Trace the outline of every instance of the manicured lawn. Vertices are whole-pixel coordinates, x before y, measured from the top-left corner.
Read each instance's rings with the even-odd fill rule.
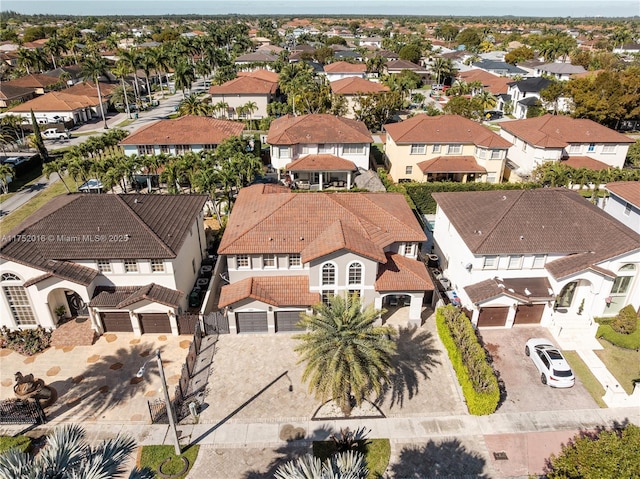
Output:
[[[186,478],[196,459],[199,451],[199,445],[193,445],[184,450],[181,456],[175,455],[173,446],[165,446],[156,445],[152,446],[143,446],[140,453],[138,466],[141,468],[147,467],[157,473],[160,465],[167,457],[172,459],[162,466],[162,472],[166,474],[177,474],[183,470],[184,466],[183,461],[178,457],[185,457],[189,462],[189,467],[184,473],[178,476],[171,476],[175,479],[182,479]]]
[[[7,216],[3,218],[0,224],[3,232],[8,232],[37,210],[43,206],[54,197],[68,193],[61,181],[57,181],[35,196],[29,201]],[[72,192],[77,191],[75,184],[67,178],[65,178],[67,185]]]
[[[136,120],[133,119],[127,119],[117,124],[116,127],[121,128],[122,128],[131,124]]]
[[[388,439],[369,439],[360,443],[357,450],[365,454],[367,466],[369,473],[369,479],[378,479],[383,477],[389,463],[390,457],[390,443]],[[335,452],[335,443],[332,441],[313,441],[313,455],[323,461]]]
[[[25,452],[30,448],[31,442],[31,438],[24,436],[19,436],[15,437],[9,436],[0,436],[0,454],[16,446],[20,451]]]
[[[575,374],[577,376],[596,402],[601,408],[607,408],[606,404],[602,398],[605,392],[604,388],[596,378],[588,367],[580,357],[576,351],[564,351],[562,352]]]
[[[607,341],[603,340],[599,340],[605,349],[599,351],[595,351],[598,356],[607,367],[607,368],[620,383],[628,394],[632,394],[634,386],[633,381],[640,380],[640,351],[620,348],[611,344]]]

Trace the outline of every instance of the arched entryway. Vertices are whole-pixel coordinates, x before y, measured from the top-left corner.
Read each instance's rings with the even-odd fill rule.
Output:
[[[89,317],[88,306],[81,294],[76,291],[65,288],[57,288],[49,292],[47,301],[55,324],[58,324],[67,320],[80,317]]]

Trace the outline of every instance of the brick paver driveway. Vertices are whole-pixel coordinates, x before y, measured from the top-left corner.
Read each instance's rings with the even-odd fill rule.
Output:
[[[496,413],[553,410],[587,409],[599,407],[577,378],[574,388],[566,389],[557,389],[546,386],[541,383],[538,371],[530,359],[524,354],[525,341],[533,337],[540,337],[549,339],[551,344],[555,344],[550,333],[543,327],[516,327],[509,329],[484,329],[480,330],[486,345],[495,360],[495,367],[499,372],[506,388],[506,398]]]

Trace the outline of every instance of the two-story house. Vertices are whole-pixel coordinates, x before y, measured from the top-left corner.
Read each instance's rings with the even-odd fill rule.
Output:
[[[69,194],[54,199],[27,219],[15,229],[6,233],[0,246],[0,325],[10,328],[55,327],[59,321],[57,309],[62,308],[66,317],[88,317],[94,330],[101,332],[127,331],[141,334],[146,332],[179,334],[177,316],[188,308],[188,294],[194,285],[207,247],[203,224],[203,208],[207,197],[202,195],[119,195]]]
[[[550,161],[571,160],[572,157],[588,157],[596,167],[598,162],[609,167],[623,167],[629,147],[635,140],[588,119],[576,119],[569,117],[548,114],[540,117],[500,123],[500,135],[512,144],[508,151],[509,166],[515,178],[526,178],[537,166]]]
[[[554,63],[548,63],[538,66],[535,71],[536,76],[549,76],[562,81],[567,81],[571,79],[572,75],[584,73],[586,72],[585,68],[580,65],[573,65],[569,63],[552,62]]]
[[[640,233],[640,182],[634,181],[628,181],[624,182],[614,182],[606,184],[606,189],[609,193],[609,198],[605,200],[604,211],[636,232]]]
[[[255,118],[259,119],[268,116],[267,105],[274,100],[277,94],[278,86],[277,79],[275,82],[258,76],[240,76],[221,85],[214,85],[209,88],[212,105],[221,102],[226,103],[229,117],[238,119],[243,118]],[[248,104],[256,108],[252,111],[242,112],[242,109],[238,110],[239,107],[246,107]]]
[[[517,119],[523,119],[527,118],[528,109],[533,106],[542,105],[545,103],[541,98],[541,91],[547,88],[552,84],[552,80],[544,77],[532,77],[513,82],[509,82],[506,97],[502,97],[499,102],[498,107],[500,110],[504,110],[506,101],[512,101],[512,106],[513,116]],[[561,97],[558,101],[555,107],[558,111],[567,111],[569,106],[567,98]],[[554,105],[548,105],[551,110]]]
[[[352,119],[325,114],[310,114],[301,116],[286,115],[273,121],[267,134],[267,142],[270,146],[272,166],[281,172],[287,171],[295,179],[306,181],[305,185],[312,189],[323,189],[323,185],[338,181],[346,186],[350,173],[357,169],[368,170],[370,149],[373,138],[363,122]],[[301,174],[303,170],[289,169],[302,167],[297,161],[306,158],[303,178],[296,176],[296,171]],[[315,164],[319,165],[317,169],[311,168]]]
[[[565,189],[540,188],[532,190],[438,193],[433,194],[437,207],[434,236],[436,254],[440,257],[443,274],[451,283],[462,306],[472,312],[473,323],[479,327],[509,327],[520,324],[537,324],[548,327],[554,334],[574,334],[592,337],[597,327],[594,317],[615,315],[626,304],[640,305],[640,235],[581,197],[577,192]]]
[[[227,138],[241,135],[245,127],[243,123],[217,119],[209,117],[187,115],[174,119],[160,120],[138,130],[124,139],[120,143],[126,156],[141,155],[156,155],[160,154],[179,155],[188,152],[198,152],[208,150],[213,150]]]
[[[417,181],[421,182],[434,181],[478,182],[499,183],[502,179],[507,151],[511,144],[486,127],[476,122],[457,115],[441,115],[437,116],[417,115],[399,123],[385,125],[386,137],[385,150],[390,174],[394,181]]]
[[[366,73],[366,65],[362,63],[351,63],[344,61],[336,61],[338,62],[331,63],[324,66],[324,72],[329,82],[332,82],[346,78],[355,77],[364,78]]]
[[[296,193],[286,188],[272,185],[255,185],[240,190],[218,251],[227,264],[229,284],[222,287],[218,307],[226,309],[231,332],[275,332],[294,331],[301,312],[308,311],[320,301],[327,301],[331,295],[358,295],[365,305],[373,304],[378,309],[382,308],[386,298],[401,296],[409,303],[409,321],[419,324],[425,292],[432,292],[433,287],[424,264],[416,259],[420,244],[426,237],[402,194],[387,193]]]
[[[355,118],[354,109],[359,109],[358,97],[363,96],[375,95],[391,91],[388,86],[358,77],[350,77],[331,82],[330,86],[333,94],[345,97],[347,104],[347,112],[344,117],[351,118]]]

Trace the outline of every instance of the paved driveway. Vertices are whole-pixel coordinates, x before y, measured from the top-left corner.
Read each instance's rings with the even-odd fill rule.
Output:
[[[494,359],[495,367],[499,372],[506,389],[506,398],[499,408],[497,413],[554,410],[563,410],[597,408],[598,406],[578,379],[573,387],[569,389],[557,389],[546,386],[541,383],[538,371],[531,360],[524,354],[524,347],[527,340],[533,337],[541,337],[549,339],[551,343],[555,344],[550,333],[544,327],[515,327],[511,329],[482,329],[481,334],[487,347]]]

